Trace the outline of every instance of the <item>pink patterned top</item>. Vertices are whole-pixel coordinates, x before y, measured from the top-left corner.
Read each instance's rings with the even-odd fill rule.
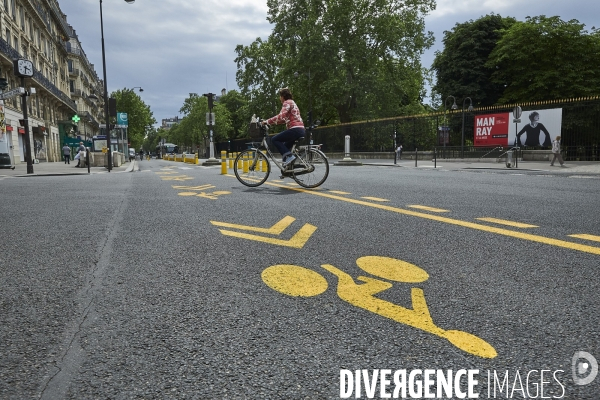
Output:
[[[276,124],[280,124],[285,123],[287,129],[300,127],[304,127],[300,112],[296,104],[292,99],[283,101],[282,108],[279,114],[267,120],[266,123],[270,125]]]

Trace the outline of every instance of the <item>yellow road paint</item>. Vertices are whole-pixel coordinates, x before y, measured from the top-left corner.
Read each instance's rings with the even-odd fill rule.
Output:
[[[366,256],[356,260],[357,265],[364,271],[378,277],[398,282],[413,283],[418,283],[426,281],[429,277],[426,271],[414,265],[404,261],[387,257],[371,256]]]
[[[296,220],[294,217],[286,216],[269,228],[263,228],[252,226],[234,224],[216,221],[209,221],[214,225],[228,228],[232,228],[240,230],[244,230],[269,234],[278,235],[280,234]]]
[[[266,185],[278,187],[332,199],[379,209],[397,213],[426,219],[449,224],[477,230],[525,240],[569,249],[597,255],[600,255],[600,247],[597,247],[531,234],[469,222],[431,214],[427,214],[419,212],[376,203],[371,203],[360,200],[338,196],[322,191],[313,191],[300,188],[291,187],[267,181]],[[226,175],[232,177],[236,177],[233,175]]]
[[[441,213],[444,212],[449,212],[449,210],[442,209],[431,207],[420,205],[408,205],[408,207],[413,208],[420,209],[428,211]]]
[[[390,200],[380,198],[372,197],[360,197],[367,200],[368,200],[380,202],[387,202]]]
[[[182,181],[195,179],[192,177],[190,177],[186,175],[180,175],[178,176],[161,176],[161,179],[166,181],[170,180],[177,181]]]
[[[494,223],[499,224],[516,227],[519,228],[535,228],[539,227],[539,226],[528,224],[512,221],[494,218],[489,218],[485,217],[487,218],[475,218],[478,220]]]
[[[170,171],[166,172],[154,172],[159,175],[164,175],[175,174],[178,172],[176,171]]]
[[[600,242],[600,236],[591,235],[587,234],[572,234],[574,235],[569,235],[567,236],[572,237],[587,240]]]
[[[275,265],[269,267],[262,272],[261,276],[263,281],[272,289],[284,294],[295,297],[310,297],[319,295],[326,291],[328,287],[327,280],[322,276],[316,272],[306,268],[293,265]]]
[[[181,196],[195,196],[198,194],[195,192],[179,192],[178,195]]]
[[[320,266],[337,277],[337,294],[340,299],[354,306],[403,324],[416,328],[443,338],[465,352],[484,358],[493,358],[497,356],[496,350],[484,340],[476,336],[466,332],[455,330],[445,330],[437,326],[432,319],[422,289],[411,287],[412,309],[404,307],[376,297],[376,295],[393,287],[391,283],[369,277],[361,276],[357,278],[358,283],[348,274],[330,264],[325,264]],[[294,265],[285,264],[270,266],[260,274],[265,284],[274,290],[287,295],[297,297],[309,297],[318,295],[326,291],[328,287],[327,281],[320,274],[306,268]],[[408,282],[422,282],[428,279],[428,273],[414,265],[404,261],[386,257],[367,256],[358,259],[357,263],[363,270],[379,277],[390,277],[397,281]]]
[[[340,191],[330,190],[329,193],[337,194],[342,195],[348,195],[352,193]]]
[[[200,191],[214,188],[216,187],[210,184],[204,184],[206,185],[196,186],[188,186],[172,185],[172,188],[176,189],[191,190],[195,190]]]
[[[284,240],[237,232],[224,230],[220,230],[221,233],[227,236],[237,237],[238,238],[252,240],[266,243],[276,245],[301,249],[308,240],[312,234],[316,231],[316,227],[310,224],[305,224],[290,240]]]

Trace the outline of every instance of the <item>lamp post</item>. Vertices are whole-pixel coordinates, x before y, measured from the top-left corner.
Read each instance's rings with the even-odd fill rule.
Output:
[[[109,111],[108,94],[107,83],[106,66],[105,49],[103,29],[102,0],[99,0],[100,8],[101,37],[102,53],[103,69],[104,91],[105,125],[106,134],[107,140],[108,152],[107,157],[108,155],[108,172],[110,172],[112,168],[112,147],[110,131],[110,122]],[[125,0],[126,3],[131,4],[135,2],[135,0]]]
[[[447,103],[450,98],[454,99],[453,100],[453,103],[451,107],[452,110],[456,110],[458,108],[456,103],[456,99],[453,95],[449,95],[446,99],[444,103],[444,108],[445,126],[442,132],[443,134],[443,139],[444,147],[446,147],[446,129],[448,129],[448,138],[449,136],[449,128],[447,125]]]
[[[464,158],[464,138],[465,112],[465,103],[467,99],[469,100],[470,104],[467,110],[468,111],[473,111],[474,109],[472,105],[472,100],[470,97],[466,97],[463,101],[462,110],[462,127],[461,148],[461,158],[465,159]]]

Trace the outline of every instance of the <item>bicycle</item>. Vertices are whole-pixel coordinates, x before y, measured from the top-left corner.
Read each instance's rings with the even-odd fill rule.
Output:
[[[291,153],[297,157],[291,164],[285,167],[278,161],[270,150],[267,143],[268,125],[262,126],[259,120],[254,131],[250,134],[263,136],[261,142],[252,142],[253,147],[240,152],[234,162],[234,172],[237,179],[243,184],[250,187],[256,187],[262,185],[269,177],[271,170],[271,160],[281,171],[281,179],[289,177],[305,188],[314,188],[324,183],[329,173],[329,164],[326,156],[320,149],[321,145],[312,145],[312,131],[318,124],[305,128],[309,135],[309,145],[297,146],[298,142],[304,140],[304,136],[294,142]]]

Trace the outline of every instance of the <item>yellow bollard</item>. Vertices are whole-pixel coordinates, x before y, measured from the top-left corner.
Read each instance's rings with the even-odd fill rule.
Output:
[[[262,162],[262,172],[267,172],[268,170],[267,160],[263,158],[261,164]]]
[[[196,151],[195,155],[195,159],[194,164],[197,164],[195,165],[199,164],[198,154]]]
[[[226,151],[222,150],[224,151],[221,151],[221,174],[226,175],[227,173],[227,162]]]
[[[245,153],[243,158],[243,173],[247,173],[249,172],[248,159],[248,153]]]
[[[228,167],[229,169],[233,169],[233,161],[234,163],[233,154],[235,153],[228,153],[229,159]]]
[[[240,170],[242,169],[242,159],[240,159],[242,158],[238,159],[238,163],[237,167],[239,171]],[[239,153],[236,152],[235,154],[236,158],[239,156]]]

